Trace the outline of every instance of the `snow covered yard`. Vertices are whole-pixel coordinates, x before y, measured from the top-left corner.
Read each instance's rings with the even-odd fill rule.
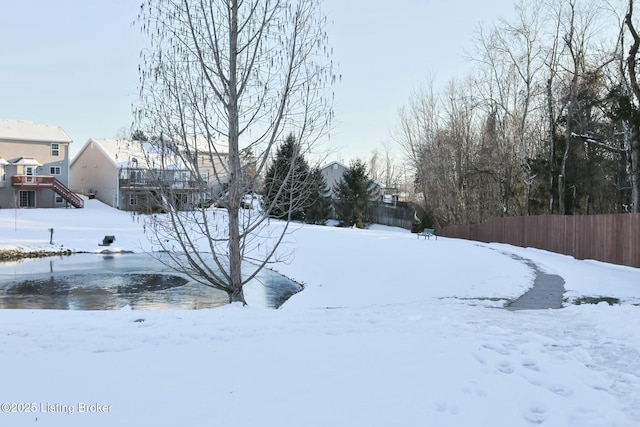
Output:
[[[305,284],[306,290],[293,296],[279,311],[234,305],[200,311],[76,311],[0,310],[0,366],[4,367],[0,389],[0,425],[15,426],[178,426],[390,426],[531,426],[635,426],[640,424],[640,330],[640,270],[590,261],[583,261],[538,250],[449,239],[421,240],[403,230],[380,227],[364,230],[297,225],[283,248],[292,254],[288,263],[276,266],[278,271]],[[98,251],[97,242],[106,234],[116,234],[114,249],[141,251],[151,248],[143,232],[143,221],[92,200],[81,210],[0,210],[0,247],[40,248],[49,246],[48,228],[54,228],[54,244],[77,250]],[[607,296],[621,299],[621,305],[571,305],[559,310],[507,311],[500,306],[525,292],[533,281],[533,272],[510,254],[535,261],[545,271],[563,276],[568,297]]]

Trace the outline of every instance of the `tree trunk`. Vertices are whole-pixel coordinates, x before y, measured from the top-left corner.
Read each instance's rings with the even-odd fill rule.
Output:
[[[629,175],[632,192],[632,213],[640,213],[640,190],[638,181],[640,173],[638,164],[639,160],[640,141],[639,140],[640,136],[635,126],[633,126],[631,132],[630,149],[628,155],[630,159],[630,166]]]
[[[549,133],[549,187],[548,210],[548,214],[553,214],[554,204],[554,187],[555,165],[555,131],[556,133],[555,124],[555,114],[553,109],[552,86],[553,80],[551,76],[547,82],[547,92],[548,114],[549,125],[548,129]]]
[[[229,82],[228,86],[229,96],[229,105],[227,109],[229,126],[229,196],[228,200],[229,228],[229,256],[230,290],[229,294],[230,302],[245,302],[242,287],[242,275],[241,271],[242,257],[240,247],[240,232],[239,213],[242,189],[242,185],[239,146],[239,127],[237,81],[237,63],[238,23],[238,0],[233,0],[231,8],[231,23],[229,34]]]
[[[632,188],[632,213],[640,213],[640,208],[639,204],[640,198],[640,191],[638,179],[640,174],[640,168],[638,164],[640,145],[638,129],[638,115],[636,114],[632,117],[631,132],[628,150],[628,157],[630,164],[629,171],[628,171]],[[627,58],[628,72],[631,88],[637,105],[640,104],[640,85],[638,82],[636,71],[637,55],[640,48],[640,35],[638,34],[632,21],[633,7],[633,0],[629,0],[629,7],[628,12],[625,18],[625,22],[632,35],[634,42],[629,51],[629,55]]]
[[[565,139],[565,148],[558,177],[558,215],[566,215],[565,202],[565,194],[566,172],[566,165],[568,157],[569,147],[569,135]]]

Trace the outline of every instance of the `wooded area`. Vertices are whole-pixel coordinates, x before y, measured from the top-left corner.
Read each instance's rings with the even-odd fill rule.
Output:
[[[491,218],[542,214],[583,215],[639,212],[640,90],[636,71],[640,41],[632,0],[607,2],[568,0],[534,0],[519,3],[515,19],[478,30],[476,47],[468,57],[475,65],[471,74],[462,81],[451,81],[444,91],[437,92],[432,82],[418,90],[401,112],[395,138],[404,151],[413,176],[416,198],[425,207],[433,226],[481,223]]]

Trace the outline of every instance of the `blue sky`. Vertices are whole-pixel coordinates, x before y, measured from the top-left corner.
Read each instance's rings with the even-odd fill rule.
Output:
[[[131,107],[137,98],[139,52],[145,43],[139,29],[133,25],[139,6],[139,0],[31,0],[27,2],[4,1],[0,18],[0,38],[2,42],[0,74],[0,118],[26,120],[61,126],[74,141],[74,152],[90,137],[116,137],[129,128],[132,120]],[[468,67],[462,53],[472,48],[474,32],[479,24],[489,24],[500,16],[509,16],[513,11],[513,0],[393,0],[324,0],[323,7],[332,23],[328,28],[335,62],[343,79],[336,86],[336,122],[331,137],[321,148],[330,152],[329,159],[347,162],[354,157],[368,158],[372,150],[392,141],[392,133],[401,107],[406,104],[412,92],[433,74],[436,84],[444,84],[452,78],[463,76]]]

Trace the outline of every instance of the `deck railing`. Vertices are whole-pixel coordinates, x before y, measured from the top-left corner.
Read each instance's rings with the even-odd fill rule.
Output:
[[[73,192],[61,182],[53,176],[25,175],[14,175],[12,178],[12,185],[17,187],[30,188],[51,188],[64,199],[76,208],[81,208],[85,205],[83,199]]]

